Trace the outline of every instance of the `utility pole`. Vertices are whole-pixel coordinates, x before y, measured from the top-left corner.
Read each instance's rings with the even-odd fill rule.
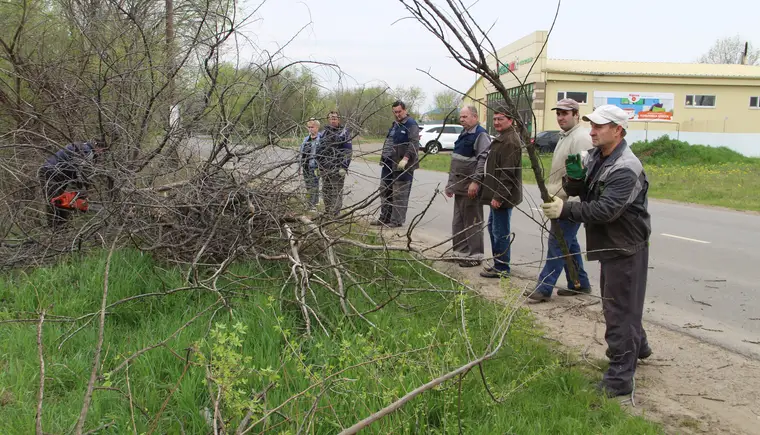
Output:
[[[179,109],[176,105],[175,100],[175,81],[174,77],[175,71],[175,58],[174,35],[174,21],[173,0],[165,0],[166,16],[166,54],[167,76],[169,81],[167,91],[169,106],[169,126],[170,128],[179,121]]]

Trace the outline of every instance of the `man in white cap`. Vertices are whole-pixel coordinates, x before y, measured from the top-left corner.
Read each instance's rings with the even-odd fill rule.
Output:
[[[566,164],[567,175],[563,184],[568,196],[580,196],[580,202],[568,202],[554,195],[551,202],[542,204],[542,208],[547,218],[586,223],[588,260],[599,260],[601,265],[600,285],[606,328],[605,336],[608,346],[607,355],[610,359],[610,365],[599,386],[601,392],[610,397],[632,394],[633,380],[638,358],[645,358],[652,354],[642,324],[642,319],[648,267],[648,248],[651,229],[647,203],[648,180],[639,159],[632,152],[624,139],[628,125],[628,114],[617,106],[604,104],[582,120],[590,122],[593,148],[581,161],[580,155],[569,155]]]
[[[548,301],[551,297],[555,285],[563,272],[567,280],[568,286],[557,291],[559,296],[567,296],[591,293],[589,277],[583,267],[577,235],[581,223],[563,219],[550,220],[550,232],[547,245],[547,259],[545,265],[539,275],[537,286],[533,289],[529,289],[524,293],[531,299],[537,301]],[[581,126],[579,112],[579,105],[577,101],[570,99],[561,99],[552,110],[556,111],[557,122],[562,130],[559,134],[560,138],[554,151],[547,183],[547,189],[550,195],[555,195],[564,201],[573,200],[577,201],[577,198],[570,199],[561,185],[566,174],[565,161],[569,155],[584,153],[593,148],[590,136]],[[575,289],[575,283],[571,280],[564,255],[561,250],[558,240],[555,236],[557,228],[561,229],[563,238],[568,249],[577,272],[580,287]]]

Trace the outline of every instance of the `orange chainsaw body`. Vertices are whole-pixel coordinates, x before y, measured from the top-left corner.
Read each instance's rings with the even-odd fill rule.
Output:
[[[80,198],[80,192],[65,192],[58,196],[51,199],[51,204],[57,207],[67,209],[77,210],[85,212],[89,210],[89,206],[87,198]]]

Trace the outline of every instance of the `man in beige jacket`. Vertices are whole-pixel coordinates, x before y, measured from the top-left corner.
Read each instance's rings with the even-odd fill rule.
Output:
[[[538,283],[534,291],[529,290],[525,294],[531,299],[537,301],[549,301],[555,284],[564,270],[568,284],[567,288],[559,289],[557,295],[564,296],[590,293],[590,284],[588,276],[584,270],[577,235],[581,224],[564,219],[556,219],[551,222],[546,263],[538,278]],[[552,110],[556,111],[557,122],[561,129],[560,138],[554,152],[547,187],[549,194],[559,197],[564,201],[578,200],[577,198],[569,199],[562,186],[563,178],[566,174],[565,161],[570,154],[584,154],[593,147],[590,135],[581,128],[579,116],[579,104],[573,99],[562,99]],[[580,283],[581,288],[573,290],[574,286],[568,272],[565,259],[557,241],[554,236],[557,225],[561,228],[565,241],[574,261]]]

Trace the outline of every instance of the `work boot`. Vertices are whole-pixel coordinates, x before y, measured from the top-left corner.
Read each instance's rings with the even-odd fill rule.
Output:
[[[613,388],[608,385],[603,381],[598,383],[596,388],[598,392],[608,398],[612,398],[631,394],[633,390],[632,384],[626,386],[622,388]]]
[[[536,289],[532,290],[527,290],[522,294],[529,299],[536,302],[547,302],[551,300],[551,295],[546,295],[542,293],[539,290]]]
[[[495,269],[491,267],[489,267],[480,272],[479,276],[486,278],[496,278],[507,277],[509,276],[509,272],[498,271]]]
[[[649,358],[652,354],[653,352],[650,346],[647,344],[646,346],[641,348],[639,352],[638,359],[645,359]],[[613,357],[612,350],[608,347],[605,353],[605,354],[608,359],[612,359]]]
[[[588,288],[581,288],[579,289],[560,289],[557,291],[557,295],[560,296],[574,296],[582,294],[590,294],[592,289]]]
[[[370,222],[371,227],[372,226],[386,226],[389,224],[379,219],[377,219]]]
[[[458,262],[460,267],[467,268],[476,267],[482,264],[480,260],[461,260]]]

